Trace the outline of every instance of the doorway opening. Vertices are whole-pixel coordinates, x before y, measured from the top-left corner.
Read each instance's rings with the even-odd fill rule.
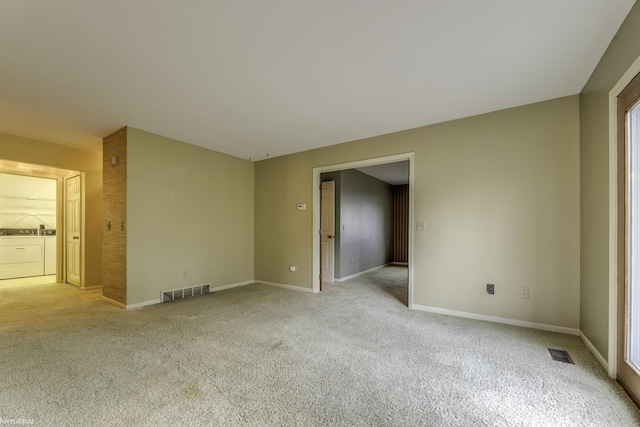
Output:
[[[314,202],[313,219],[313,292],[320,292],[323,283],[342,282],[391,264],[407,266],[407,280],[406,299],[402,298],[403,303],[411,308],[413,304],[413,230],[411,226],[413,222],[413,153],[397,155],[314,168],[313,173],[313,198]],[[404,182],[393,181],[387,173],[395,167],[396,171],[404,169]],[[335,196],[334,202],[335,210],[329,206],[332,189]],[[386,192],[388,196],[380,195]]]
[[[71,176],[81,177],[82,173],[53,167],[4,160],[0,160],[0,229],[2,229],[2,249],[8,256],[2,256],[5,261],[15,259],[16,263],[6,262],[0,264],[0,286],[4,289],[25,289],[43,285],[68,282],[66,267],[68,259],[64,242],[67,212],[65,186],[66,179]],[[82,283],[80,275],[78,282],[72,284],[80,287]]]

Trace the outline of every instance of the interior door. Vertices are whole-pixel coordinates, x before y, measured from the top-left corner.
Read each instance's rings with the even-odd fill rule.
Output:
[[[321,228],[320,232],[321,236],[321,283],[334,283],[334,262],[335,240],[335,181],[327,181],[322,183],[321,192]]]
[[[618,349],[617,372],[618,379],[633,399],[640,405],[640,73],[632,81],[618,97],[618,144],[619,174],[618,181],[619,219],[619,253],[624,255],[619,257],[618,320]]]
[[[65,198],[66,202],[65,217],[65,232],[66,254],[65,258],[66,268],[66,282],[80,287],[81,229],[81,186],[80,175],[76,175],[65,179]]]

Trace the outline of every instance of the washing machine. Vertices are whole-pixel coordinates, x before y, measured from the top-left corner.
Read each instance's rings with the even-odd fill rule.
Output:
[[[35,276],[39,276],[44,274],[44,237],[39,235],[38,229],[26,229],[0,228],[0,279],[5,279]]]

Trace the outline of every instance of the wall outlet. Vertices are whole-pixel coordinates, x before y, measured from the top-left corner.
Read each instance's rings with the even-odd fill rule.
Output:
[[[520,289],[520,294],[521,298],[529,299],[529,287],[527,286],[521,286]]]
[[[495,291],[494,284],[487,284],[486,286],[486,290],[488,294],[493,295]]]
[[[423,232],[427,231],[426,230],[426,221],[417,221],[416,224],[416,231]]]
[[[292,265],[290,266],[289,267],[289,271],[291,272],[295,272],[296,270],[296,266]]]

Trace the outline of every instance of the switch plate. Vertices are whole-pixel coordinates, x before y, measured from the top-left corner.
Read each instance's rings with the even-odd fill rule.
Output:
[[[295,272],[296,270],[296,266],[292,265],[290,266],[289,267],[289,271],[291,272]]]
[[[297,205],[297,210],[302,211],[302,210],[306,210],[306,204],[305,204],[302,203]]]
[[[494,296],[495,290],[494,284],[487,284],[486,287],[487,293]]]

